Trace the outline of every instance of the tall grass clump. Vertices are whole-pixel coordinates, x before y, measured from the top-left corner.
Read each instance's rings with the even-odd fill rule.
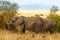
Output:
[[[8,1],[0,1],[1,2],[0,7],[0,28],[5,28],[6,25],[7,27],[7,25],[12,18],[16,15],[17,11],[17,9],[18,5],[16,3],[12,3]]]

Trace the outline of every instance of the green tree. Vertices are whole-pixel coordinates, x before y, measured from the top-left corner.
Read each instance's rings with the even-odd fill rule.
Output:
[[[0,10],[17,10],[18,8],[18,7],[17,3],[12,3],[9,1],[0,1]]]
[[[12,3],[8,1],[0,1],[0,28],[5,28],[5,27],[9,22],[16,14],[17,13],[18,5],[17,3]]]

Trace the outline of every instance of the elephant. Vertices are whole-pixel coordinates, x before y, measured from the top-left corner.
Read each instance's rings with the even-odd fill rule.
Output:
[[[46,18],[41,18],[42,20],[43,25],[42,32],[45,32],[50,31],[48,32],[53,33],[57,31],[56,26],[57,24],[55,23],[57,22],[52,19]]]
[[[56,31],[56,22],[54,20],[46,18],[38,17],[40,16],[33,17],[29,17],[19,16],[21,17],[16,17],[11,20],[7,27],[7,29],[12,29],[10,28],[14,29],[12,28],[16,29],[19,33],[25,33],[25,30],[31,31],[37,33],[42,33],[50,31],[48,32],[53,33]]]
[[[36,17],[29,17],[19,16],[21,17],[16,17],[9,23],[8,28],[10,28],[10,26],[14,27],[16,30],[17,28],[17,31],[21,33],[25,33],[25,29],[26,30],[38,33],[39,31],[40,33],[42,28],[40,27],[42,27],[41,24],[42,26],[40,18]],[[13,25],[14,25],[15,26],[13,26]]]

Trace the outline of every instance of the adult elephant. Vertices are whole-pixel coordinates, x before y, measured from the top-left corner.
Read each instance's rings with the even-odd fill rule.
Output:
[[[43,25],[42,32],[46,32],[49,31],[50,33],[54,33],[56,30],[56,21],[55,21],[52,19],[45,18],[41,18],[42,20]]]
[[[28,30],[33,32],[36,32],[37,33],[41,32],[42,26],[41,25],[43,25],[41,23],[40,17],[24,17],[24,16],[17,17],[13,19],[11,22],[9,23],[8,28],[10,28],[11,27],[11,28],[13,27],[14,28],[17,29],[18,32],[23,33],[25,32],[25,30]],[[12,26],[12,27],[11,26]]]
[[[21,17],[16,17],[9,23],[8,28],[14,28],[20,33],[25,33],[25,30],[27,30],[38,33],[41,32],[43,33],[44,32],[50,31],[48,32],[53,33],[56,31],[56,22],[54,20],[50,19],[43,18],[39,17],[35,16],[37,17],[29,17],[19,16]]]

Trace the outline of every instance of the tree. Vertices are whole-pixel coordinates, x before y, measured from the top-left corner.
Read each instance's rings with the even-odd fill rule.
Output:
[[[9,1],[0,1],[0,10],[17,10],[18,9],[18,5],[16,3],[12,3]]]
[[[12,3],[8,1],[0,1],[0,26],[1,28],[5,28],[5,27],[9,22],[16,14],[17,13],[18,5],[16,3]]]
[[[50,14],[51,16],[57,14],[55,13],[59,10],[57,6],[52,6],[52,8],[50,10]]]

